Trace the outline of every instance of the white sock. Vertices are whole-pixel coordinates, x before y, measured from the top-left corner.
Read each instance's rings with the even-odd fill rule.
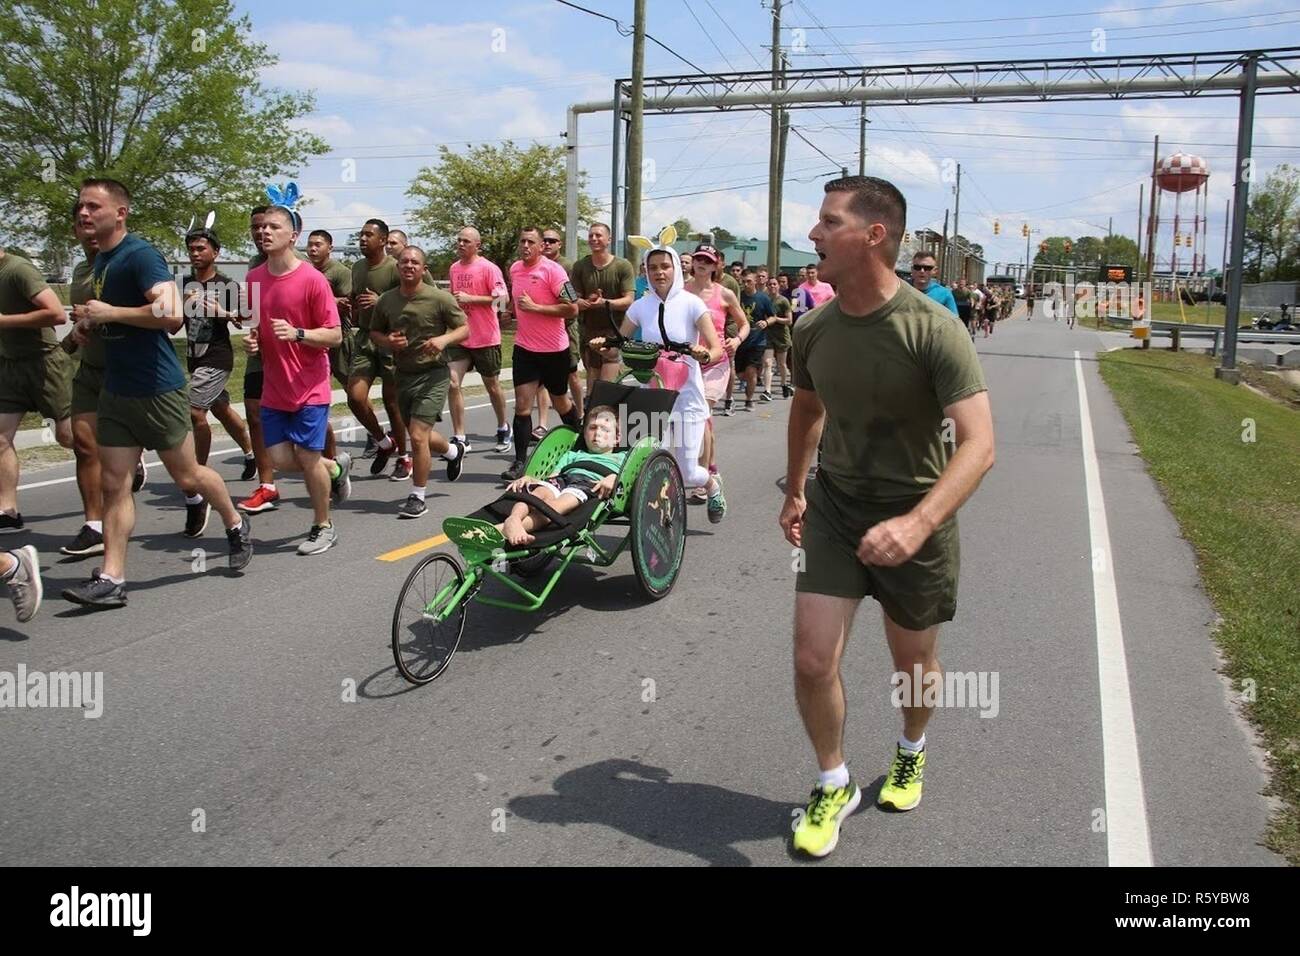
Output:
[[[385,436],[380,442],[378,448],[383,451],[388,452],[395,448],[395,440],[390,436]]]
[[[426,500],[426,487],[420,486],[413,486],[410,494],[422,502]]]
[[[899,742],[899,746],[906,750],[913,752],[918,752],[925,748],[926,737],[923,732],[919,741],[915,742],[909,741],[904,735],[900,735]]]
[[[98,575],[103,579],[119,585],[124,584],[126,578],[122,577],[114,577],[102,572]]]
[[[251,451],[249,451],[244,453],[245,460],[255,460],[255,454]]]
[[[88,521],[84,524],[93,531],[102,534],[103,527],[101,521],[95,520],[97,521]]]
[[[837,788],[845,787],[849,782],[850,776],[846,764],[842,763],[833,769],[820,771],[819,781],[823,789],[830,787]]]
[[[185,501],[187,505],[196,505],[202,503],[203,499],[201,495],[185,495]]]
[[[464,444],[468,444],[467,440],[467,436],[463,434],[458,434],[453,437],[458,440]]]
[[[242,516],[236,518],[236,523],[232,526],[227,526],[225,530],[230,531],[236,530],[242,527],[243,521]]]
[[[266,484],[268,483],[261,483],[260,487],[274,493],[277,489],[274,483]]]
[[[445,460],[450,461],[454,461],[460,456],[460,446],[454,442],[451,442],[447,452],[443,453],[441,457]]]

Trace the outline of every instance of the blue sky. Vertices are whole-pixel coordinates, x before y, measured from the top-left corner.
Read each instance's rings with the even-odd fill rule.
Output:
[[[406,222],[406,186],[443,142],[454,148],[506,139],[560,145],[568,103],[611,98],[613,78],[630,73],[631,43],[610,23],[547,0],[482,0],[473,6],[440,2],[362,17],[358,3],[326,0],[310,5],[240,4],[280,62],[263,73],[270,86],[317,91],[317,109],[304,123],[331,143],[331,152],[301,172],[310,223],[346,234],[375,214],[395,225]],[[1045,234],[1104,235],[1109,216],[1125,235],[1136,232],[1139,183],[1149,176],[1153,135],[1160,135],[1162,156],[1182,149],[1207,158],[1211,171],[1208,255],[1213,268],[1220,258],[1236,131],[1236,99],[879,107],[869,112],[867,172],[894,180],[909,200],[909,228],[940,228],[954,195],[942,175],[946,161],[962,163],[961,232],[984,245],[989,262],[1023,259],[1022,221]],[[937,0],[919,9],[924,19],[907,20],[908,5],[822,0],[793,0],[782,9],[795,67],[1093,55],[1098,29],[1105,30],[1105,54],[1124,55],[1300,46],[1300,12],[1291,0],[1073,0],[1028,16],[1026,4],[995,0],[976,5]],[[644,157],[654,163],[642,216],[647,231],[685,215],[697,227],[720,225],[744,235],[766,236],[768,119],[765,113],[648,116]],[[757,0],[656,0],[649,4],[648,32],[706,70],[767,68],[772,16]],[[793,136],[789,143],[783,238],[804,249],[831,163]],[[1258,179],[1282,161],[1300,165],[1300,97],[1263,95],[1258,100],[1255,134]],[[857,109],[795,111],[791,122],[839,164],[857,170]],[[583,116],[578,139],[590,194],[608,204],[610,115]],[[647,74],[679,74],[689,69],[662,49],[647,44]],[[576,0],[583,6],[631,23],[632,0]]]

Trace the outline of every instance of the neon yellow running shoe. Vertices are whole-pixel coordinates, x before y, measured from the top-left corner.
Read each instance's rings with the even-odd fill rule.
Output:
[[[921,801],[925,761],[925,749],[915,752],[906,750],[899,745],[892,763],[878,796],[878,805],[897,811],[906,811],[915,808]]]
[[[824,789],[821,783],[814,787],[807,810],[795,828],[793,842],[795,848],[817,858],[825,857],[832,852],[837,845],[842,821],[858,807],[861,799],[861,791],[851,779],[846,787]]]

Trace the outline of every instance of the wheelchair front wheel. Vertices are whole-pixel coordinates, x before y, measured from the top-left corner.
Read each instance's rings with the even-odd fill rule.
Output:
[[[466,619],[468,594],[453,607],[452,603],[466,576],[455,559],[443,552],[427,556],[415,566],[401,589],[392,620],[392,650],[398,670],[407,681],[418,685],[427,684],[439,676],[448,665],[460,642]]]
[[[684,555],[686,524],[686,503],[684,483],[676,461],[668,451],[659,449],[646,460],[637,478],[630,497],[630,542],[634,568],[639,585],[648,598],[656,601],[666,596],[675,584]]]

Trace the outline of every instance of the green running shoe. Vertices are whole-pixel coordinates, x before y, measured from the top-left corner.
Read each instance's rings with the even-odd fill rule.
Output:
[[[925,748],[915,753],[898,746],[892,763],[878,797],[877,805],[897,811],[906,811],[915,808],[921,800],[925,762]]]
[[[821,783],[814,787],[807,810],[795,829],[793,839],[794,848],[820,859],[830,854],[838,843],[841,824],[860,804],[861,792],[851,779],[846,787],[824,789]]]

